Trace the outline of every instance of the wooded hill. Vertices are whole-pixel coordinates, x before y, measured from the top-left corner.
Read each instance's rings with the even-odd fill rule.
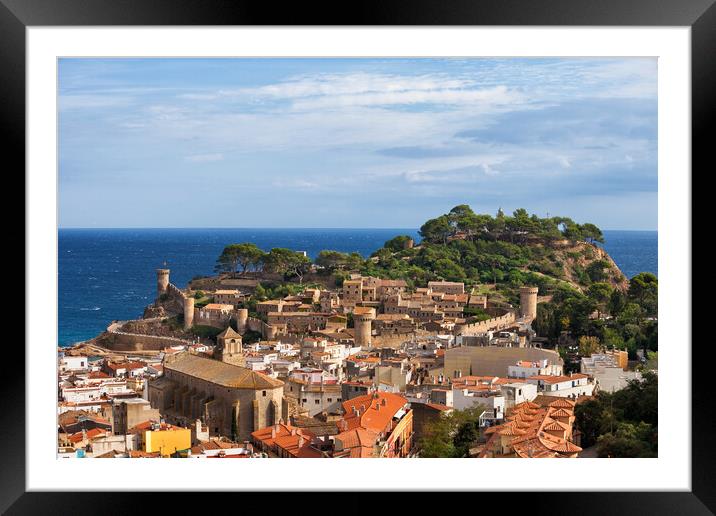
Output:
[[[526,284],[539,286],[542,295],[561,289],[570,289],[582,292],[595,283],[607,283],[614,288],[625,290],[628,286],[627,280],[612,259],[597,243],[605,241],[601,230],[592,223],[579,224],[566,217],[539,218],[520,208],[509,217],[500,210],[495,217],[484,214],[476,214],[468,205],[458,205],[448,213],[427,221],[420,229],[422,240],[419,245],[409,247],[410,236],[399,236],[385,243],[383,248],[375,252],[360,271],[365,274],[405,279],[420,285],[434,279],[465,282],[470,285],[480,285],[510,294],[518,287]]]

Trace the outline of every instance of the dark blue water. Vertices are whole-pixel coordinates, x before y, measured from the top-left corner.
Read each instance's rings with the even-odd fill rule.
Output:
[[[306,252],[313,258],[322,250],[331,249],[346,252],[358,252],[366,257],[382,246],[386,240],[401,234],[411,235],[418,241],[417,230],[405,229],[60,229],[59,234],[59,345],[67,345],[90,338],[103,331],[111,320],[122,320],[140,316],[144,307],[153,300],[156,289],[156,268],[162,267],[165,260],[171,271],[171,282],[182,288],[195,276],[211,274],[217,257],[227,243],[251,241],[266,251],[273,247],[283,247]],[[641,271],[657,272],[657,232],[605,231],[606,248],[628,278]]]

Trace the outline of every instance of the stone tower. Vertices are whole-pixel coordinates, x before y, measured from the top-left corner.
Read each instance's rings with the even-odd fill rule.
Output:
[[[520,287],[520,316],[527,320],[535,320],[537,313],[537,301],[538,287]]]
[[[248,314],[248,309],[242,308],[236,310],[235,321],[236,319],[237,329],[238,333],[241,334],[245,333],[247,328]]]
[[[357,346],[363,346],[370,347],[372,343],[372,334],[371,332],[372,320],[375,319],[376,313],[374,308],[366,307],[356,307],[353,312],[355,344]]]
[[[186,330],[190,329],[193,325],[194,315],[194,307],[195,299],[192,297],[186,296],[183,301],[184,313],[184,329]]]
[[[235,331],[229,326],[224,331],[217,335],[217,346],[219,353],[217,358],[224,362],[231,363],[235,365],[243,365],[242,348],[242,338],[240,334]]]
[[[157,277],[157,297],[167,293],[168,286],[169,282],[169,278],[170,270],[168,269],[156,269]]]

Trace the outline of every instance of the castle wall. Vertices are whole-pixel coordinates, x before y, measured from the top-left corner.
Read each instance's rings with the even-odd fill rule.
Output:
[[[444,374],[448,377],[453,378],[456,371],[461,371],[463,377],[470,374],[480,376],[507,376],[507,366],[514,365],[518,360],[533,361],[548,359],[551,364],[563,364],[562,360],[556,351],[537,348],[509,348],[493,346],[475,347],[463,346],[447,349],[445,355]]]
[[[181,290],[171,283],[169,283],[165,292],[168,298],[167,300],[163,302],[164,306],[173,312],[178,313],[183,313],[184,309],[184,300],[186,296]]]
[[[372,337],[371,347],[376,348],[391,348],[395,349],[399,348],[401,344],[412,339],[414,335],[418,335],[422,333],[428,334],[430,332],[422,332],[418,331],[414,332],[408,333],[390,333],[380,334]]]
[[[179,338],[138,334],[119,332],[107,332],[105,342],[107,348],[118,351],[158,351],[165,348],[179,345],[184,346],[191,344],[191,341],[185,340]]]
[[[490,331],[498,331],[515,325],[516,316],[514,311],[508,311],[506,314],[483,321],[468,324],[456,325],[454,331],[454,335],[476,335],[486,333]]]
[[[286,334],[285,325],[278,326],[270,325],[259,319],[250,317],[247,317],[246,322],[246,328],[251,331],[261,333],[262,337],[267,340],[275,339],[277,336]]]

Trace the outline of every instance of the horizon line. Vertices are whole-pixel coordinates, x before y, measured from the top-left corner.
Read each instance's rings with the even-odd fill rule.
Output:
[[[111,230],[130,229],[145,230],[152,229],[156,230],[163,229],[167,229],[188,230],[192,229],[215,230],[220,229],[235,230],[239,229],[246,230],[265,230],[269,229],[286,230],[306,229],[317,230],[333,229],[350,230],[402,230],[419,231],[419,228],[399,227],[328,227],[310,226],[292,227],[266,226],[262,227],[220,226],[115,226],[97,227],[75,226],[58,226],[57,230],[65,230],[69,229],[76,230]],[[625,231],[658,232],[658,229],[638,229],[599,228],[603,231]]]

